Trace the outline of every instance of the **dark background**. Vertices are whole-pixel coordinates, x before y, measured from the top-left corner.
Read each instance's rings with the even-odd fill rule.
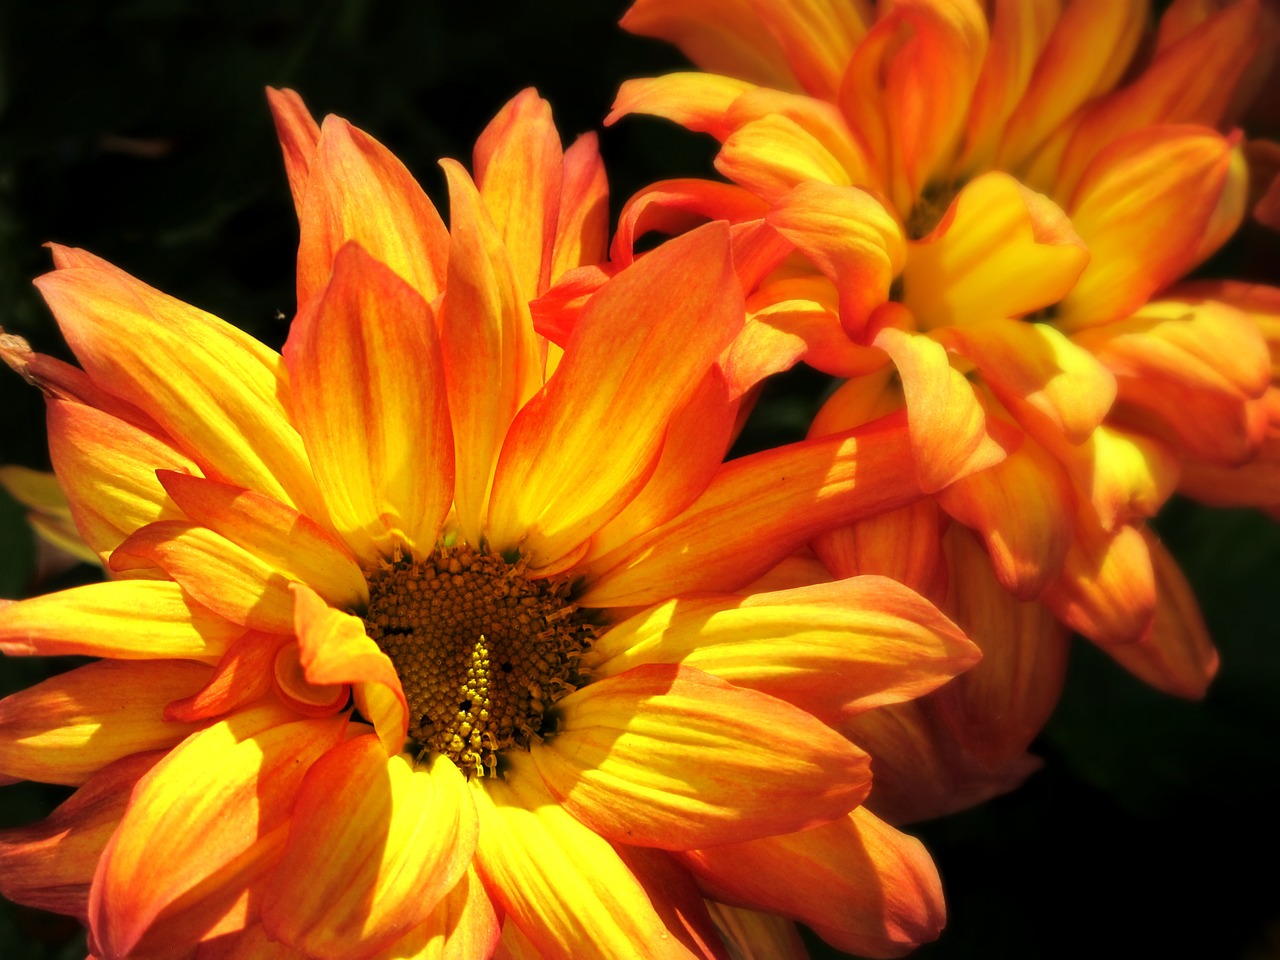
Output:
[[[45,240],[85,247],[176,296],[232,321],[278,347],[291,314],[296,223],[263,94],[266,83],[298,88],[317,117],[337,112],[376,136],[400,156],[444,209],[440,156],[470,161],[471,142],[494,112],[521,87],[535,85],[552,103],[564,139],[599,126],[620,80],[679,68],[683,60],[665,45],[628,36],[614,26],[625,5],[618,2],[389,3],[380,0],[66,3],[0,2],[0,324],[47,352],[67,355],[29,281],[50,267]],[[1021,790],[974,811],[918,827],[944,874],[952,920],[940,943],[918,951],[920,960],[1167,957],[1280,958],[1280,634],[1272,611],[1280,585],[1280,527],[1252,511],[1212,511],[1175,500],[1157,525],[1193,582],[1222,653],[1223,668],[1206,701],[1192,705],[1151,692],[1082,642],[1075,646],[1066,696],[1036,749],[1046,764]],[[616,210],[633,191],[656,178],[710,174],[711,142],[656,121],[631,119],[601,134]],[[46,467],[41,397],[17,377],[0,369],[0,462]],[[0,958],[84,957],[75,923],[0,901]],[[84,567],[38,585],[32,541],[19,509],[0,492],[0,598],[65,586],[93,577]],[[753,443],[783,442],[800,437],[823,383],[800,373],[771,388],[752,426]],[[1253,276],[1276,256],[1275,237],[1250,228],[1206,269],[1212,275]],[[63,789],[24,784],[0,789],[0,826],[31,822],[67,794]],[[11,692],[67,666],[39,661],[0,662],[0,689]],[[836,956],[818,944],[814,957]]]

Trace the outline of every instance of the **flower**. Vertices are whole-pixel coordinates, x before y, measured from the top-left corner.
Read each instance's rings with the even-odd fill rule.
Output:
[[[1173,4],[1146,60],[1138,58],[1148,3],[1040,5],[919,0],[883,5],[637,1],[622,20],[627,29],[671,40],[707,71],[623,83],[611,119],[636,111],[663,116],[722,141],[715,166],[738,186],[677,180],[640,192],[624,211],[613,255],[623,261],[636,234],[712,217],[774,230],[806,258],[804,264],[777,254],[747,296],[750,318],[735,348],[736,368],[752,380],[802,360],[847,382],[826,402],[809,435],[845,430],[904,407],[910,420],[917,478],[931,500],[869,522],[866,533],[830,531],[814,547],[835,576],[874,571],[900,579],[940,603],[984,648],[984,662],[930,700],[941,726],[912,704],[866,718],[850,733],[863,745],[890,744],[895,755],[936,754],[906,775],[894,819],[934,815],[1017,781],[1027,770],[1026,746],[1048,717],[1062,686],[1068,629],[1089,637],[1141,678],[1173,694],[1201,696],[1218,662],[1184,578],[1145,525],[1185,477],[1214,476],[1244,468],[1265,505],[1278,478],[1267,440],[1271,374],[1265,338],[1249,310],[1227,300],[1184,295],[1170,286],[1220,246],[1244,216],[1246,170],[1238,133],[1220,133],[1241,111],[1269,57],[1259,4]],[[867,539],[910,546],[886,553],[860,545]],[[952,520],[979,535],[983,550],[973,551]],[[954,551],[990,570],[956,570]],[[892,793],[884,764],[876,803]]]
[[[318,128],[295,93],[270,93],[300,223],[297,313],[282,354],[83,251],[54,246],[55,270],[37,282],[82,367],[74,368],[6,339],[4,359],[47,393],[52,461],[80,533],[114,578],[0,608],[0,649],[9,654],[75,654],[101,658],[0,701],[0,774],[79,788],[47,821],[0,834],[0,889],[10,898],[82,917],[100,958],[192,956],[402,958],[430,955],[719,956],[749,929],[783,943],[801,918],[839,947],[893,957],[938,934],[943,915],[937,874],[922,847],[859,806],[871,786],[867,756],[832,726],[849,716],[925,693],[975,662],[977,649],[925,599],[879,576],[765,591],[749,584],[822,528],[913,501],[921,492],[899,474],[908,443],[903,418],[721,464],[739,410],[719,361],[744,319],[727,226],[714,223],[665,245],[601,285],[557,342],[535,329],[529,304],[562,274],[603,256],[605,180],[591,136],[562,151],[547,105],[529,90],[509,102],[478,139],[474,182],[460,164],[443,160],[451,200],[449,229],[404,167],[379,143],[335,116]]]

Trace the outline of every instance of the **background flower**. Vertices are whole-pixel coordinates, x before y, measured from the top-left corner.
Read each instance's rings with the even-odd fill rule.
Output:
[[[533,83],[553,102],[565,137],[599,126],[622,75],[654,75],[678,67],[679,57],[663,45],[625,36],[613,26],[625,4],[573,3],[480,7],[341,2],[208,7],[205,13],[179,0],[156,0],[93,11],[67,4],[16,4],[3,15],[7,47],[0,177],[0,303],[5,326],[52,350],[57,338],[28,281],[48,267],[43,240],[75,241],[279,345],[286,329],[274,312],[291,313],[294,242],[284,177],[262,177],[279,163],[260,91],[268,83],[300,86],[317,113],[337,112],[378,133],[442,201],[444,179],[430,180],[437,155],[463,156],[491,113],[519,89]],[[1090,650],[1076,652],[1065,701],[1037,749],[1048,767],[1011,798],[925,829],[948,883],[951,929],[920,957],[1122,956],[1162,952],[1238,957],[1280,919],[1280,879],[1247,880],[1240,865],[1274,862],[1280,854],[1276,689],[1280,689],[1271,612],[1280,536],[1255,514],[1211,512],[1183,504],[1162,518],[1162,533],[1191,577],[1223,655],[1223,668],[1204,705],[1179,704],[1149,693]],[[639,119],[601,134],[615,198],[624,198],[646,182],[676,174],[709,175],[710,144]],[[0,461],[45,467],[40,397],[14,376],[0,378]],[[823,382],[799,372],[770,389],[743,442],[754,447],[797,438]],[[58,923],[23,910],[0,918],[0,956],[21,958],[59,954]],[[15,597],[28,586],[30,542],[18,508],[5,501],[0,539],[0,596]],[[1208,267],[1214,275],[1265,277],[1276,239],[1251,230]],[[8,787],[0,798],[6,823],[33,821],[57,791]],[[30,686],[40,664],[7,661],[0,676],[12,688]],[[1181,922],[1168,928],[1155,919],[1173,915]]]

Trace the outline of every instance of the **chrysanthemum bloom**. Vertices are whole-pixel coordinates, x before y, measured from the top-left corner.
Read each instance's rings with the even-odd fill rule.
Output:
[[[620,272],[591,297],[559,344],[535,332],[528,304],[562,272],[603,256],[605,179],[590,136],[563,152],[546,104],[529,90],[504,108],[476,145],[476,181],[449,160],[450,229],[409,174],[380,144],[336,117],[317,127],[295,94],[271,96],[301,223],[297,314],[282,356],[214,317],[174,300],[85,252],[55,246],[55,270],[37,281],[81,366],[75,369],[6,339],[4,358],[47,393],[52,461],[83,540],[105,560],[113,580],[11,604],[0,610],[0,647],[7,653],[102,657],[0,702],[0,774],[79,787],[46,822],[0,835],[0,888],[9,898],[82,917],[99,958],[262,958],[727,957],[725,939],[793,937],[797,918],[843,949],[889,957],[937,934],[943,920],[938,878],[923,848],[859,807],[871,784],[867,756],[832,727],[855,713],[927,692],[974,662],[977,650],[927,600],[874,576],[784,591],[742,588],[823,527],[905,504],[920,495],[901,470],[908,448],[902,419],[720,465],[738,412],[718,359],[744,322],[743,299],[724,224],[693,232]]]
[[[873,523],[866,535],[899,551],[870,550],[856,531],[832,532],[814,545],[833,573],[887,572],[942,602],[986,651],[983,664],[940,695],[935,711],[960,740],[939,750],[939,764],[970,752],[975,772],[1026,770],[1022,752],[1055,704],[1062,683],[1067,627],[1093,639],[1143,679],[1176,694],[1200,696],[1216,667],[1216,656],[1178,568],[1142,525],[1176,488],[1180,472],[1226,471],[1264,462],[1270,370],[1264,338],[1247,312],[1225,301],[1162,292],[1222,244],[1245,212],[1246,174],[1238,135],[1219,132],[1266,63],[1254,59],[1263,15],[1250,0],[1217,9],[1175,2],[1142,63],[1136,56],[1150,12],[1147,2],[1043,4],[907,0],[877,9],[858,2],[680,2],[639,0],[622,21],[630,30],[671,39],[707,71],[624,83],[614,113],[653,112],[721,139],[716,167],[740,187],[686,180],[659,185],[632,199],[618,240],[645,229],[682,226],[698,215],[772,227],[808,259],[785,264],[748,293],[751,318],[735,350],[741,367],[758,374],[801,360],[849,381],[827,404],[810,434],[843,430],[904,406],[909,415],[918,479],[932,500]],[[958,573],[946,558],[968,534],[943,532],[953,519],[980,536],[990,570]],[[926,753],[946,731],[914,737]]]

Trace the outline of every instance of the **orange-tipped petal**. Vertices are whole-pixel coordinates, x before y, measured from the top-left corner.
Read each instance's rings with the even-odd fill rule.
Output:
[[[551,282],[555,282],[568,270],[601,262],[607,258],[609,221],[607,179],[595,132],[589,132],[578,137],[564,154],[559,216],[557,220],[550,277]]]
[[[443,363],[434,322],[426,302],[403,280],[352,242],[337,251],[328,285],[302,308],[292,328],[288,358],[297,422],[338,532],[366,562],[395,555],[404,545],[415,551],[431,552],[453,498],[453,438],[446,398]]]
[[[1103,647],[1107,653],[1133,674],[1154,687],[1168,693],[1190,699],[1202,699],[1218,669],[1219,658],[1206,627],[1193,592],[1174,559],[1149,531],[1143,533],[1155,571],[1157,598],[1153,630],[1135,643]]]
[[[441,162],[449,184],[452,234],[448,271],[448,287],[441,309],[440,321],[453,435],[466,441],[456,445],[455,512],[464,538],[474,545],[480,543],[494,469],[502,443],[515,414],[542,385],[542,368],[527,300],[519,289],[511,260],[474,184],[462,166],[447,160]]]
[[[552,253],[557,224],[564,159],[559,136],[552,119],[550,105],[531,88],[526,88],[505,104],[478,137],[474,150],[475,183],[511,261],[518,292],[526,302],[541,292],[550,284]]]
[[[710,897],[724,902],[768,910],[804,922],[832,946],[866,957],[886,958],[904,956],[921,943],[937,939],[946,918],[937,869],[921,843],[891,827],[863,808],[847,816],[811,830],[689,852],[680,857],[694,872]]]
[[[779,201],[796,185],[811,182],[845,188],[857,182],[846,168],[824,143],[790,117],[776,114],[769,114],[739,126],[727,137],[715,161],[716,169],[727,178],[770,202]]]
[[[300,237],[297,277],[297,297],[299,309],[326,286],[337,252],[349,241],[354,241],[407,282],[430,304],[443,289],[450,240],[437,211],[405,166],[377,141],[337,116],[325,118],[314,154],[300,220]]]
[[[182,515],[155,477],[157,468],[198,472],[198,466],[168,443],[128,423],[89,406],[50,398],[47,407],[50,455],[56,473],[62,478],[70,509],[87,544],[105,561],[113,549],[136,529],[156,520],[180,519]]]
[[[434,908],[427,920],[388,947],[369,956],[367,960],[470,960],[476,957],[496,957],[495,950],[503,933],[500,915],[483,886],[474,866],[469,866],[462,877]]]
[[[72,785],[82,784],[104,766],[127,755],[173,746],[194,730],[193,724],[171,723],[163,718],[165,703],[198,690],[210,676],[210,667],[179,660],[133,662],[101,660],[68,671],[0,700],[0,773],[17,778]]]
[[[475,850],[477,824],[473,800],[456,765],[439,754],[420,770],[403,754],[388,758],[376,736],[359,736],[333,749],[311,767],[298,792],[290,823],[290,836],[264,898],[261,920],[270,935],[309,955],[328,960],[367,955],[392,943],[426,920],[443,897],[463,878]]]
[[[327,716],[347,706],[351,696],[351,690],[349,684],[317,684],[308,680],[301,662],[301,652],[296,644],[286,643],[277,650],[270,664],[269,677],[280,700],[292,709],[305,716]]]
[[[173,701],[165,707],[164,718],[171,721],[192,722],[219,717],[248,706],[266,695],[272,688],[272,665],[278,650],[289,641],[285,637],[251,631],[232,644],[219,662],[212,676],[200,690],[190,696]]]
[[[793,444],[734,460],[725,465],[698,500],[671,521],[582,567],[587,582],[581,604],[598,607],[642,605],[699,590],[732,590],[753,580],[821,531],[911,503],[922,495],[909,468],[910,448],[905,418],[898,414],[849,433]]]
[[[692,179],[659,181],[644,189],[628,200],[619,216],[619,224],[610,252],[611,261],[628,266],[635,258],[634,248],[638,239],[651,231],[674,235],[685,232],[710,220],[728,220],[732,225],[757,220],[768,212],[768,205],[749,192],[732,184]]]
[[[123,542],[111,555],[110,570],[117,572],[158,568],[200,603],[234,623],[271,633],[288,633],[292,627],[292,602],[288,592],[289,579],[263,559],[207,528],[182,521],[160,521],[143,527]]]
[[[589,303],[575,328],[561,363],[546,389],[520,411],[503,445],[489,511],[488,530],[491,546],[497,550],[520,549],[536,567],[548,565],[584,542],[639,491],[655,467],[670,419],[690,400],[703,377],[743,323],[744,309],[728,246],[728,231],[723,224],[711,224],[667,243],[614,277]],[[681,351],[670,352],[671,336],[680,339]]]
[[[102,857],[89,899],[92,935],[107,959],[120,960],[145,943],[161,957],[184,957],[190,952],[184,945],[197,941],[241,897],[247,877],[256,876],[278,856],[298,789],[309,767],[340,740],[347,719],[343,716],[281,724],[281,708],[261,708],[236,715],[192,736],[139,781],[125,816]],[[165,856],[157,856],[157,838],[164,838]]]
[[[871,785],[866,755],[813,716],[781,700],[730,684],[697,670],[671,664],[647,664],[594,683],[557,701],[561,730],[531,751],[539,773],[567,811],[599,833],[617,842],[676,849],[735,842],[805,828],[839,817],[864,799]]]
[[[1141,129],[1118,140],[1101,152],[1086,172],[1069,205],[1073,225],[1088,246],[1091,259],[1083,274],[1062,302],[1058,322],[1067,331],[1097,325],[1126,316],[1146,301],[1154,292],[1181,276],[1203,256],[1203,241],[1221,201],[1227,195],[1235,150],[1232,141],[1206,128],[1186,126],[1159,126]]]
[[[886,352],[893,362],[901,379],[911,436],[915,469],[920,487],[925,493],[935,493],[951,483],[1001,462],[1006,456],[1004,447],[988,433],[988,420],[976,390],[963,374],[953,367],[943,346],[926,336],[912,333],[887,324],[905,311],[899,304],[886,304],[873,314],[872,324],[887,323],[874,335],[873,344]]]
[[[1058,303],[1071,289],[1089,262],[1089,252],[1062,210],[1049,199],[1030,190],[1005,173],[989,172],[968,183],[958,194],[936,228],[921,240],[911,244],[903,275],[903,302],[924,329],[957,326],[966,331],[973,322],[1019,317]]]
[[[940,603],[945,596],[947,572],[941,549],[941,534],[948,521],[933,498],[920,500],[906,507],[872,516],[852,525],[837,527],[822,533],[813,541],[812,547],[826,569],[837,578],[867,575],[881,575],[904,584],[935,603]]]
[[[595,642],[582,661],[595,678],[613,677],[641,664],[674,663],[704,671],[729,682],[785,700],[828,722],[882,705],[925,694],[977,662],[977,650],[949,620],[913,591],[886,577],[864,576],[779,592],[677,599],[635,616],[610,629]]]
[[[511,754],[508,775],[502,779],[474,778],[471,783],[480,825],[476,864],[489,892],[506,913],[508,924],[515,923],[543,955],[556,957],[626,957],[641,960],[688,960],[689,952],[668,930],[654,909],[644,888],[605,839],[570,815],[543,784],[532,759],[519,752]]]
[[[96,656],[124,660],[185,659],[215,662],[244,630],[193,601],[176,583],[151,580],[125,580],[87,585],[7,605],[0,612],[0,651],[10,656]]]
[[[294,621],[302,665],[307,681],[315,685],[355,684],[356,702],[365,718],[374,724],[388,756],[397,755],[403,747],[408,728],[408,704],[392,662],[368,635],[361,619],[328,606],[320,596],[304,584],[294,584],[292,590],[295,603]]]
[[[0,893],[9,900],[48,911],[70,914],[86,922],[89,891],[99,857],[124,813],[134,784],[164,755],[158,751],[127,756],[103,768],[41,822],[29,826],[0,831]]]
[[[93,380],[147,413],[207,475],[265,493],[321,520],[326,514],[299,436],[290,421],[287,376],[280,356],[227,323],[161,293],[113,268],[78,266],[53,271],[36,281],[77,358]]]
[[[301,219],[312,159],[320,136],[320,128],[308,110],[299,94],[289,89],[279,89],[268,87],[266,93],[277,135],[282,149],[288,183],[297,213]]]
[[[605,124],[609,125],[630,114],[645,114],[659,116],[673,121],[693,131],[708,133],[723,141],[733,130],[724,120],[731,105],[740,95],[754,87],[748,82],[712,73],[690,72],[676,72],[658,77],[626,80],[620,86]]]
[[[889,299],[889,287],[906,262],[907,248],[900,224],[884,206],[864,190],[814,182],[801,184],[771,209],[766,221],[815,263],[838,287],[841,321],[847,332],[858,342],[865,342],[863,332],[872,309]]]

